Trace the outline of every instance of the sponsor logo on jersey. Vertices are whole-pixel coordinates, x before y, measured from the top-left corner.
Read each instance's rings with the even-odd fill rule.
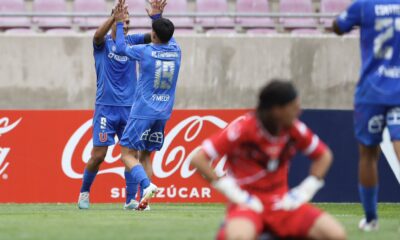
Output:
[[[121,56],[116,54],[112,52],[111,52],[108,54],[108,58],[113,59],[119,62],[127,62],[129,60],[127,56]]]

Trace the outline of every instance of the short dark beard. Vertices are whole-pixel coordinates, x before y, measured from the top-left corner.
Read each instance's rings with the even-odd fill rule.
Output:
[[[280,129],[277,122],[274,120],[272,116],[269,116],[268,112],[264,111],[257,111],[257,117],[262,125],[262,127],[266,129],[270,134],[275,136],[279,135]]]

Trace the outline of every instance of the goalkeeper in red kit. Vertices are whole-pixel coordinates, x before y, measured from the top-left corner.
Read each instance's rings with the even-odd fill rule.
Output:
[[[232,123],[225,129],[203,142],[202,149],[192,160],[192,164],[215,188],[226,196],[229,201],[225,221],[217,235],[217,239],[257,239],[264,232],[268,232],[279,238],[319,239],[323,240],[338,239],[346,239],[346,234],[344,229],[338,221],[328,214],[308,203],[324,184],[324,178],[332,162],[332,155],[330,150],[305,124],[298,120],[301,111],[296,89],[290,82],[275,80],[262,89],[257,109],[245,115]],[[297,150],[302,152],[312,160],[309,176],[295,188],[289,190],[288,183],[288,171],[291,160]],[[210,166],[210,160],[227,155],[228,175],[219,179]]]

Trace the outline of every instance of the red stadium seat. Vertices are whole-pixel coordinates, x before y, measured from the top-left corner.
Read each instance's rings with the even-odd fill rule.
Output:
[[[280,12],[283,13],[313,13],[313,11],[312,0],[281,0],[280,3]],[[314,28],[317,26],[317,22],[315,19],[309,18],[281,18],[280,21],[282,23],[284,27],[289,29],[300,28]]]
[[[321,13],[340,13],[345,10],[348,5],[350,5],[351,1],[352,0],[321,0]],[[332,26],[332,22],[333,20],[328,18],[324,18],[320,20],[325,27],[330,27]]]
[[[169,1],[167,5],[165,10],[165,14],[172,13],[184,13],[188,12],[188,5],[187,0],[171,0],[173,1]],[[185,17],[174,17],[176,18],[171,18],[171,20],[177,28],[193,28],[194,24],[194,22],[191,18]]]
[[[43,13],[48,13],[67,12],[67,6],[65,1],[63,0],[35,0],[33,3],[33,8],[34,12]],[[38,23],[38,26],[45,29],[56,28],[61,28],[59,27],[67,28],[71,27],[71,22],[69,18],[65,17],[37,17],[33,20]]]
[[[269,4],[267,0],[237,0],[236,3],[236,12],[239,13],[268,13],[270,12],[269,8]],[[274,27],[274,25],[273,21],[269,18],[257,18],[247,17],[245,18],[237,18],[237,21],[242,27],[249,28],[272,27]]]
[[[146,14],[146,9],[145,11],[146,5],[146,0],[126,0],[126,4],[128,5],[129,9],[129,11],[131,15],[137,13],[142,14]],[[131,27],[138,28],[151,28],[151,19],[150,21],[149,17],[132,17],[131,20]]]
[[[227,0],[197,0],[196,3],[197,8],[197,12],[202,13],[223,13],[228,12],[228,4]],[[205,28],[216,28],[220,27],[225,28],[231,28],[235,25],[233,19],[225,17],[213,18],[214,17],[209,17],[207,18],[198,18],[197,20],[200,24],[202,26]]]
[[[216,28],[214,29],[210,29],[205,33],[208,35],[235,35],[236,33],[237,32],[233,29],[224,29]]]
[[[177,35],[191,35],[197,33],[192,29],[187,29],[179,28],[175,30],[174,35],[174,36]]]
[[[74,0],[74,6],[73,8],[75,13],[105,13],[107,10],[107,5],[105,1],[106,0]],[[92,17],[94,18],[74,18],[74,22],[78,24],[80,27],[85,29],[92,28],[96,28],[102,24],[106,19],[107,18],[98,18]]]
[[[276,30],[272,29],[262,28],[254,28],[252,29],[248,29],[246,33],[249,35],[272,35],[277,34]]]
[[[1,17],[0,20],[0,28],[6,28],[23,27],[27,28],[30,27],[31,23],[28,17]],[[26,12],[24,2],[24,0],[0,0],[0,12]]]
[[[304,29],[295,29],[291,31],[291,34],[294,35],[316,35],[321,34],[321,31],[320,31],[316,29],[310,29],[306,28]]]
[[[25,28],[13,28],[9,29],[4,32],[5,34],[16,35],[23,35],[36,34],[36,32],[34,30]]]
[[[46,34],[51,35],[72,35],[77,34],[77,32],[71,29],[59,28],[52,28],[54,29],[50,29],[46,31]]]

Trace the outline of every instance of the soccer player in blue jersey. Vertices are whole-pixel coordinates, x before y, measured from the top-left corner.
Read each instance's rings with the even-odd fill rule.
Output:
[[[84,172],[83,181],[79,196],[78,205],[80,209],[89,209],[89,192],[101,164],[104,160],[109,146],[116,144],[114,138],[116,134],[120,140],[125,128],[131,107],[133,103],[137,80],[136,71],[136,61],[116,53],[116,27],[115,14],[113,13],[106,22],[99,27],[96,32],[93,39],[93,44],[96,74],[97,74],[97,89],[95,111],[93,121],[93,152]],[[143,34],[127,35],[129,24],[129,15],[126,8],[121,22],[123,31],[123,40],[128,46],[147,43],[151,41],[151,34]],[[127,195],[124,209],[135,209],[137,204],[133,200],[136,193],[134,193],[135,184],[129,172],[125,172],[126,187]],[[156,19],[160,17],[166,4],[166,0],[156,0],[151,2],[151,9],[146,9],[151,19]],[[111,34],[107,34],[111,28]]]
[[[355,103],[354,120],[355,134],[359,144],[360,159],[359,164],[359,192],[366,217],[360,221],[359,228],[364,231],[378,230],[377,200],[378,190],[378,177],[377,164],[380,154],[380,144],[382,140],[382,135],[384,128],[388,128],[398,160],[400,157],[400,58],[400,0],[355,0],[349,8],[336,19],[333,24],[333,31],[340,35],[349,32],[356,26],[360,27],[361,35],[360,39],[361,45],[362,64],[361,75],[355,93]]]
[[[116,51],[119,55],[126,56],[130,59],[138,61],[140,71],[133,104],[127,125],[124,132],[120,143],[122,156],[122,160],[131,171],[132,178],[134,182],[140,185],[141,193],[141,200],[137,209],[142,210],[146,208],[148,204],[148,200],[156,194],[157,188],[154,184],[151,184],[137,156],[138,152],[145,151],[149,153],[160,150],[164,141],[164,128],[167,121],[170,117],[174,103],[176,86],[181,62],[181,49],[173,37],[174,29],[174,25],[170,20],[163,18],[153,21],[151,36],[151,44],[129,46],[124,40],[123,29],[123,7],[119,6],[115,17],[117,22]]]

